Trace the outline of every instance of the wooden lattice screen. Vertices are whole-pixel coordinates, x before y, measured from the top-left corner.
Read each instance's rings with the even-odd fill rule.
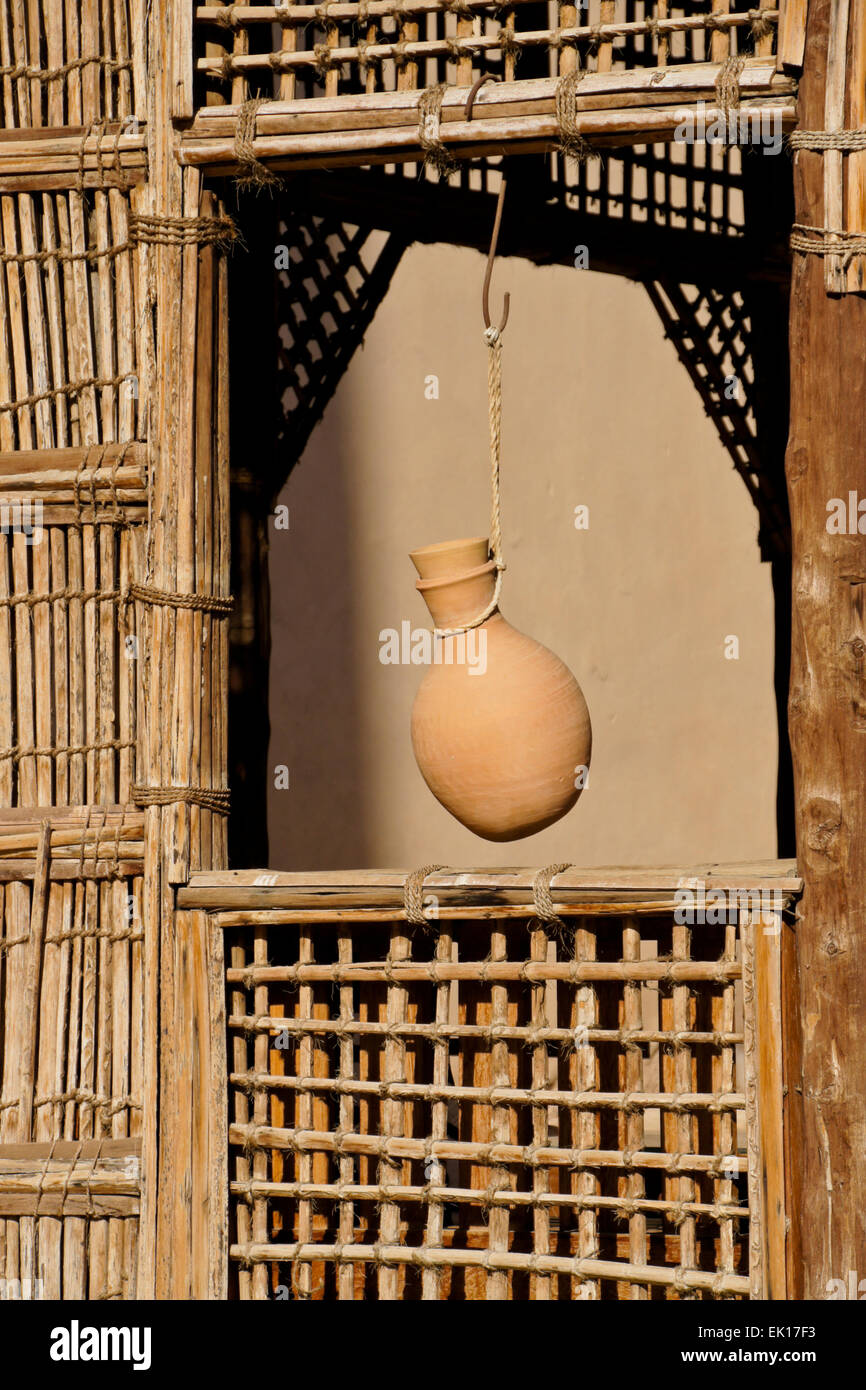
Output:
[[[321,4],[252,5],[208,4],[196,6],[193,46],[184,56],[183,117],[194,118],[182,137],[183,162],[212,169],[246,166],[255,158],[273,168],[385,162],[431,158],[443,172],[454,158],[546,148],[563,137],[614,143],[672,139],[684,104],[746,104],[755,112],[775,110],[787,127],[794,121],[793,79],[779,71],[800,21],[793,13],[777,44],[781,11],[776,5],[754,7],[743,0],[706,0],[701,4],[676,5],[660,0],[637,7],[623,0],[543,5],[534,0],[368,0]]]
[[[137,1257],[144,1068],[143,819],[141,812],[120,808],[0,812],[0,1299],[117,1299],[134,1297]]]
[[[776,896],[755,908],[757,879],[741,877],[722,925],[683,925],[674,918],[674,887],[660,888],[661,874],[636,893],[634,876],[613,876],[590,892],[591,874],[560,876],[558,922],[542,922],[523,906],[532,874],[437,874],[428,880],[428,924],[411,927],[394,899],[397,875],[199,875],[181,895],[182,904],[223,907],[211,919],[225,933],[231,1281],[241,1299],[563,1299],[778,1297],[784,1284],[783,1101],[781,998],[785,916],[797,879],[773,879]]]
[[[317,95],[419,88],[443,81],[468,85],[486,71],[505,78],[546,76],[579,66],[591,72],[717,61],[739,54],[773,55],[779,14],[777,5],[756,6],[744,0],[682,5],[659,0],[638,7],[616,0],[539,5],[538,0],[458,0],[349,0],[345,3],[268,5],[208,4],[196,6],[196,21],[205,45],[196,62],[197,73],[220,100],[236,104],[257,93],[283,100]]]

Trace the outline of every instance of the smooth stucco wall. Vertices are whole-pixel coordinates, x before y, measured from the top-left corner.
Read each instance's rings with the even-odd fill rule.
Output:
[[[275,868],[400,867],[435,861],[459,865],[690,863],[705,858],[734,860],[775,855],[774,802],[776,743],[772,681],[772,599],[769,568],[758,561],[756,513],[643,289],[618,278],[501,259],[494,274],[494,314],[506,288],[513,296],[504,349],[503,512],[506,573],[502,607],[510,621],[554,649],[576,672],[593,715],[594,747],[590,786],[564,821],[533,838],[503,846],[481,841],[452,820],[428,792],[413,762],[408,720],[421,669],[379,664],[379,630],[426,622],[407,551],[424,543],[488,532],[486,353],[481,336],[480,291],[484,260],[471,250],[414,246],[404,257],[383,305],[280,500],[290,507],[290,531],[270,530],[272,599],[271,764],[289,767],[290,789],[270,791],[270,864]],[[574,530],[574,507],[590,507],[590,530]],[[439,400],[425,400],[425,377],[439,376]],[[739,660],[724,659],[728,635],[739,637]]]

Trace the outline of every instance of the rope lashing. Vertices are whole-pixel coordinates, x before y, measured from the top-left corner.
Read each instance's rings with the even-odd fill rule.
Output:
[[[440,131],[442,104],[447,87],[447,83],[440,83],[422,90],[418,103],[418,142],[424,153],[424,162],[432,164],[437,170],[441,178],[445,178],[456,169],[456,165],[441,138]]]
[[[844,267],[848,266],[853,258],[858,255],[866,255],[866,232],[852,232],[807,226],[802,224],[795,224],[790,235],[789,244],[791,249],[800,254],[825,257],[833,255],[840,258]]]
[[[555,105],[556,117],[560,132],[559,150],[564,155],[572,157],[581,163],[598,156],[581,133],[578,122],[578,88],[583,78],[584,74],[579,65],[575,70],[560,77],[557,83],[555,94]]]
[[[556,911],[556,907],[551,894],[551,883],[552,879],[570,867],[571,863],[565,862],[550,865],[538,871],[534,877],[532,886],[534,914],[537,919],[544,924],[562,928],[562,922]]]
[[[853,151],[866,149],[866,128],[835,131],[820,131],[798,130],[791,133],[788,139],[789,148],[796,150],[801,149],[812,151],[834,150]]]
[[[246,100],[242,105],[238,117],[235,135],[234,156],[241,169],[235,181],[238,190],[259,189],[269,186],[281,185],[282,180],[256,157],[254,146],[256,134],[256,117],[259,107],[265,103],[266,99],[257,97]]]
[[[739,106],[741,97],[739,80],[745,65],[744,59],[740,57],[728,57],[722,64],[715,83],[718,106],[726,113]]]
[[[203,245],[213,245],[221,249],[226,249],[239,239],[239,234],[236,224],[229,216],[211,217],[186,217],[150,216],[131,214],[129,221],[130,245],[168,245],[172,246]]]
[[[159,806],[167,806],[182,802],[195,805],[221,815],[228,815],[230,808],[230,793],[228,789],[217,789],[187,786],[175,787],[153,787],[133,786],[131,796],[132,802],[138,807]]]
[[[124,591],[124,597],[128,600],[138,600],[146,604],[205,612],[220,616],[229,615],[233,608],[234,600],[232,596],[226,597],[173,592],[131,582]]]

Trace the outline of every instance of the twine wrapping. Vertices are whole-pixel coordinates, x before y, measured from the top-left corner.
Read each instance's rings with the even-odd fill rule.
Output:
[[[550,865],[539,870],[534,877],[532,887],[535,916],[541,921],[547,923],[560,923],[551,893],[551,880],[572,865],[567,862]]]
[[[188,786],[180,787],[153,787],[133,786],[131,795],[131,799],[136,806],[144,807],[153,806],[166,806],[181,802],[193,804],[221,815],[228,815],[230,810],[230,789],[218,789]]]
[[[801,224],[795,224],[790,235],[789,244],[792,251],[806,255],[815,255],[823,257],[832,255],[840,258],[843,268],[847,267],[856,255],[866,255],[866,232],[849,232],[825,228],[811,227]]]
[[[728,57],[722,64],[715,85],[718,105],[726,114],[739,106],[741,97],[739,79],[745,65],[745,60],[741,57]]]
[[[132,371],[105,378],[86,378],[64,384],[17,400],[0,403],[0,413],[13,411],[39,404],[48,400],[56,400],[61,397],[78,395],[86,389],[98,390],[118,386],[130,380],[137,380],[137,374]]]
[[[235,183],[238,190],[259,189],[281,185],[281,179],[257,158],[254,148],[256,132],[256,114],[260,106],[266,103],[266,98],[250,98],[242,104],[238,118],[235,136],[234,154],[241,171],[236,177]]]
[[[230,614],[233,608],[234,601],[233,597],[222,597],[214,595],[204,595],[167,591],[136,583],[130,583],[125,591],[124,596],[127,601],[134,599],[155,606],[162,606],[206,612],[222,616]]]
[[[116,59],[98,55],[76,58],[58,67],[43,69],[29,66],[24,63],[0,66],[0,78],[28,79],[45,83],[62,79],[71,73],[92,65],[97,65],[110,72],[116,72],[132,69],[132,59]]]
[[[229,216],[213,217],[177,217],[147,216],[132,214],[129,220],[129,236],[131,245],[160,245],[185,246],[193,244],[213,245],[225,250],[239,239],[239,232],[233,220]]]
[[[456,164],[440,138],[441,108],[447,86],[445,82],[422,90],[418,103],[418,141],[424,153],[424,162],[434,165],[441,177],[446,177],[456,169]]]
[[[404,907],[407,922],[413,925],[424,926],[430,925],[423,912],[423,888],[425,879],[431,874],[447,867],[441,864],[428,864],[409,873],[406,878],[403,889]]]

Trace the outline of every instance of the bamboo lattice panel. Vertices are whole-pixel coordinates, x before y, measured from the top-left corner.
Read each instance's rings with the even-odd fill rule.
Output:
[[[47,526],[34,546],[24,534],[0,535],[0,805],[25,807],[128,802],[134,773],[136,670],[134,605],[124,603],[125,586],[142,570],[143,528],[100,524]]]
[[[52,0],[26,5],[19,0],[2,0],[0,7],[0,67],[3,128],[80,126],[94,120],[119,121],[145,108],[141,68],[134,73],[133,54],[141,6],[134,0],[85,0],[64,4]]]
[[[277,5],[204,4],[196,7],[198,77],[211,99],[237,104],[254,94],[285,101],[315,96],[416,89],[442,82],[467,86],[484,73],[510,80],[557,75],[579,64],[585,71],[609,71],[705,62],[746,53],[773,54],[778,6],[755,7],[744,0],[704,0],[704,4],[637,3],[633,0],[588,0],[588,4],[549,4],[531,0],[346,0],[330,0],[326,3]]]
[[[75,812],[41,813],[41,820],[4,819],[0,836],[0,1288],[0,1298],[124,1298],[134,1296],[139,1199],[139,1171],[145,1031],[142,915],[143,817],[136,810],[91,808]]]
[[[61,193],[25,193],[0,198],[2,222],[0,293],[0,450],[55,448],[137,439],[140,402],[136,325],[141,316],[129,229],[130,195],[109,188],[89,192],[73,188]]]
[[[754,1020],[751,937],[738,926],[676,926],[670,914],[614,915],[569,917],[560,928],[515,919],[434,922],[420,931],[401,922],[284,921],[227,930],[232,1261],[241,1298],[454,1299],[747,1297],[759,1228],[750,1229],[747,1172],[758,1160],[747,1156],[747,1099],[755,1123]]]

